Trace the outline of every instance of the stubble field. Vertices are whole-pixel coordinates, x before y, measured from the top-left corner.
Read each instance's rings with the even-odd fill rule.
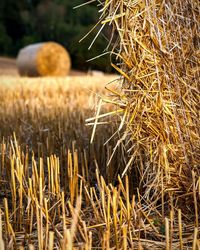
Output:
[[[116,76],[104,76],[100,77],[84,76],[71,76],[64,78],[23,78],[12,76],[0,76],[0,135],[1,139],[0,152],[1,156],[0,167],[0,210],[0,249],[16,249],[26,247],[38,249],[62,249],[72,249],[72,244],[77,248],[89,249],[94,245],[108,244],[105,239],[103,240],[106,222],[106,216],[100,206],[105,205],[99,203],[100,195],[100,184],[104,191],[104,181],[99,175],[104,175],[106,181],[111,182],[115,179],[121,160],[119,153],[112,162],[114,167],[105,168],[112,151],[113,144],[109,143],[104,147],[106,141],[112,134],[114,128],[106,122],[98,126],[94,138],[94,143],[89,143],[92,131],[93,118],[86,127],[86,119],[94,117],[99,95],[105,95],[105,84],[116,79]],[[102,112],[109,112],[109,106],[105,106]]]
[[[116,123],[118,118],[117,113],[113,108],[110,104],[103,105],[99,113],[104,119],[97,123],[95,117],[98,107],[99,96],[108,95],[104,85],[115,80],[118,76],[69,76],[65,78],[21,78],[16,75],[3,74],[0,78],[0,208],[0,249],[153,249],[196,249],[199,245],[197,238],[197,229],[193,230],[193,224],[185,230],[182,220],[189,220],[178,210],[170,213],[170,219],[163,218],[161,203],[148,203],[134,186],[138,186],[131,180],[137,180],[137,176],[130,175],[122,179],[118,175],[125,165],[123,151],[119,146],[108,167],[108,163],[118,138],[114,119],[110,120],[109,114],[116,113]],[[93,132],[94,123],[96,128],[93,143],[89,143]],[[114,133],[113,139],[109,140]]]

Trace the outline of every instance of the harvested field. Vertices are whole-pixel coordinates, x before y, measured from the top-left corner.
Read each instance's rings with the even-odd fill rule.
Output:
[[[110,182],[115,177],[115,173],[106,171],[106,165],[112,145],[102,146],[106,140],[113,132],[109,127],[105,130],[106,123],[103,129],[98,129],[95,138],[95,144],[91,145],[90,140],[91,129],[85,126],[85,119],[94,115],[94,109],[98,99],[97,93],[105,93],[103,82],[109,82],[117,77],[110,76],[97,78],[93,77],[79,77],[31,79],[27,78],[5,77],[0,77],[0,128],[1,145],[0,182],[0,207],[1,211],[0,228],[0,249],[3,249],[3,245],[8,249],[16,249],[20,246],[32,245],[41,249],[46,249],[54,231],[54,246],[61,249],[65,228],[70,228],[73,215],[73,208],[79,196],[82,195],[82,205],[93,224],[93,214],[91,204],[84,203],[89,199],[90,188],[97,185],[95,174],[97,166]],[[89,244],[84,237],[90,237],[85,224],[83,224],[86,235],[79,235],[76,244]],[[42,209],[49,209],[53,213],[46,218],[43,214]],[[43,194],[40,198],[40,206],[36,201],[39,194],[39,184]],[[116,167],[120,162],[120,155],[112,162]],[[43,221],[47,226],[49,222],[48,228],[43,231]],[[96,235],[94,240],[100,240]]]
[[[168,219],[163,217],[161,204],[147,204],[139,192],[131,193],[132,177],[123,179],[116,176],[117,170],[124,167],[123,151],[119,149],[108,168],[107,163],[111,156],[114,143],[118,140],[117,136],[107,144],[103,145],[116,129],[112,121],[112,127],[108,119],[97,126],[93,144],[90,144],[92,129],[85,126],[85,119],[94,115],[95,107],[99,98],[95,92],[104,96],[105,92],[103,83],[113,81],[116,77],[78,77],[34,79],[25,78],[5,77],[0,77],[0,116],[1,138],[0,153],[1,157],[0,164],[0,249],[29,249],[151,249],[166,249],[166,244],[170,245],[172,249],[193,249],[199,246],[197,228],[184,223],[193,217],[187,217],[175,206]],[[113,108],[107,105],[101,109],[103,113],[110,112]],[[199,189],[199,183],[195,188]]]

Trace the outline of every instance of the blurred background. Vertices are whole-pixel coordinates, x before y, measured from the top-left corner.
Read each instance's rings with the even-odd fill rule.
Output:
[[[97,39],[89,51],[88,48],[93,40],[99,28],[94,29],[90,35],[80,43],[78,42],[84,35],[88,33],[97,22],[99,18],[97,14],[96,3],[83,6],[82,8],[73,9],[74,7],[87,2],[84,0],[0,0],[0,56],[3,57],[15,58],[19,50],[24,46],[35,43],[49,41],[54,41],[60,43],[69,51],[72,61],[72,67],[81,71],[96,70],[100,70],[106,72],[111,72],[110,59],[108,55],[86,63],[86,61],[101,54],[105,50],[108,43],[106,36],[110,32],[106,29]]]

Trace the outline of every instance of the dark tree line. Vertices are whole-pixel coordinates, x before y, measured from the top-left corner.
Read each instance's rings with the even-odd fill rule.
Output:
[[[55,41],[65,46],[70,53],[74,68],[85,69],[83,70],[90,68],[110,71],[109,60],[108,56],[106,57],[102,57],[89,63],[85,61],[96,56],[104,51],[107,45],[107,42],[104,36],[100,35],[90,50],[88,52],[88,48],[96,33],[98,28],[81,43],[79,41],[94,25],[98,20],[98,11],[96,5],[87,5],[75,10],[72,8],[85,2],[85,0],[8,0],[0,0],[0,55],[16,56],[20,48],[32,43],[47,41]]]

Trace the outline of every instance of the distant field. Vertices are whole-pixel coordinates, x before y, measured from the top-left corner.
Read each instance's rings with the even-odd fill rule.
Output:
[[[17,69],[16,62],[16,60],[14,59],[4,57],[0,57],[0,75],[5,75],[3,76],[7,75],[14,76],[19,76]],[[70,73],[71,76],[80,76],[87,75],[87,73],[85,72],[80,71],[76,70],[71,70]]]
[[[10,76],[0,76],[0,134],[1,139],[10,137],[15,132],[19,142],[30,147],[34,152],[38,147],[38,143],[42,144],[45,143],[44,139],[52,133],[58,137],[63,137],[59,143],[60,145],[64,143],[70,147],[74,141],[83,148],[89,145],[92,128],[86,126],[85,119],[95,116],[96,106],[99,100],[99,95],[103,95],[106,93],[105,88],[105,84],[117,78],[113,76],[93,77],[95,76],[70,76],[63,78],[30,78]],[[102,147],[107,138],[106,134],[110,128],[105,130],[106,126],[101,125],[97,132],[98,145]],[[50,149],[51,153],[58,152],[57,144]],[[109,110],[109,106],[102,107],[102,112]],[[103,133],[98,137],[98,132],[100,132],[103,127]],[[62,131],[62,135],[58,136],[57,133]],[[42,135],[41,139],[39,138],[38,135]]]
[[[16,66],[16,63],[14,59],[6,58],[4,57],[0,57],[0,75],[10,75],[17,76],[18,74]]]

